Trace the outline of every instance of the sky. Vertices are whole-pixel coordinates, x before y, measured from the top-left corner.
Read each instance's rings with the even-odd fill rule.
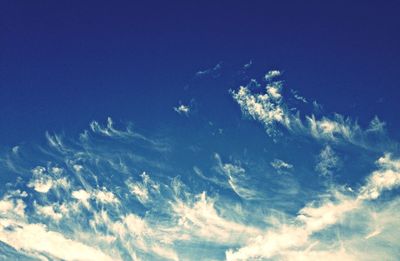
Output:
[[[133,1],[42,1],[5,1],[0,2],[0,260],[369,260],[399,260],[400,206],[399,102],[400,37],[397,32],[400,25],[398,1],[338,1],[332,2],[310,1],[155,1],[140,3]]]

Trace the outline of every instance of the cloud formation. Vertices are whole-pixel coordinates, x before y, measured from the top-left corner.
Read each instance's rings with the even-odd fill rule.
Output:
[[[390,155],[386,155],[378,159],[377,163],[379,168],[370,175],[366,180],[365,185],[361,186],[357,192],[349,195],[340,188],[335,188],[330,192],[331,200],[326,199],[322,200],[318,203],[310,203],[300,210],[292,222],[280,223],[274,228],[266,230],[263,234],[255,236],[247,245],[235,250],[229,250],[226,254],[227,260],[246,260],[259,258],[272,259],[277,258],[281,260],[320,260],[321,257],[325,260],[334,260],[340,257],[346,260],[374,260],[375,256],[367,257],[363,252],[362,248],[353,246],[352,238],[358,235],[350,235],[351,238],[341,237],[341,246],[329,247],[329,239],[319,238],[315,235],[322,232],[329,233],[330,228],[335,225],[342,225],[350,214],[371,216],[371,210],[368,205],[375,203],[370,201],[375,200],[385,191],[400,186],[400,160],[396,159],[392,159]],[[369,240],[371,238],[379,236],[381,232],[380,230],[375,230],[366,234],[363,231],[359,232],[364,239],[359,241]],[[361,225],[363,221],[352,219],[353,225],[357,224]],[[376,215],[385,215],[386,209],[374,214]],[[393,226],[397,223],[392,220],[386,226]],[[375,222],[370,222],[369,226],[380,226]],[[352,247],[346,251],[347,243]],[[395,244],[395,241],[391,241],[390,244]],[[390,240],[397,240],[397,237]]]
[[[105,123],[94,121],[77,138],[47,132],[44,144],[15,146],[0,155],[0,169],[4,179],[0,196],[0,254],[11,260],[21,257],[28,260],[250,260],[398,260],[400,205],[398,194],[400,185],[400,159],[385,129],[385,124],[376,116],[364,129],[350,118],[337,114],[323,115],[321,110],[317,115],[303,115],[286,100],[283,82],[275,80],[282,74],[277,71],[270,71],[263,80],[264,88],[255,80],[230,92],[245,116],[261,122],[268,134],[263,138],[273,137],[274,142],[264,142],[224,123],[224,135],[219,135],[210,140],[209,128],[193,133],[193,144],[197,149],[187,149],[187,136],[184,144],[180,144],[172,137],[144,135],[135,131],[131,123],[121,124],[108,118]],[[346,172],[347,176],[327,181],[327,177],[338,176],[338,170]],[[303,100],[302,106],[313,106]]]
[[[180,105],[176,107],[174,107],[174,111],[175,111],[179,114],[184,114],[182,115],[188,116],[190,112],[191,111],[189,106],[181,104],[182,105]]]
[[[240,107],[244,115],[248,116],[253,119],[262,122],[268,135],[275,138],[282,134],[283,129],[292,133],[310,136],[318,140],[337,143],[344,142],[359,146],[368,149],[378,150],[382,152],[388,146],[397,147],[397,143],[388,140],[384,130],[385,123],[380,121],[377,115],[372,119],[368,127],[363,129],[359,126],[357,122],[348,117],[336,113],[331,117],[323,116],[318,119],[314,114],[301,116],[300,111],[291,109],[288,103],[285,102],[284,95],[282,94],[283,88],[281,81],[276,81],[275,78],[280,76],[279,71],[271,71],[266,74],[268,81],[263,92],[253,91],[247,86],[240,86],[238,90],[231,91],[231,95]],[[319,108],[318,103],[312,103]]]

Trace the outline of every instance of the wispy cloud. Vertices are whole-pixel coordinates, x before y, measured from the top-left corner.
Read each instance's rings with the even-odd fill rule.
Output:
[[[0,170],[7,179],[1,188],[0,205],[0,240],[7,248],[33,259],[92,260],[249,260],[256,259],[291,260],[396,260],[399,254],[397,248],[399,240],[400,201],[397,194],[400,183],[400,160],[386,138],[385,124],[376,116],[365,129],[355,121],[338,114],[327,116],[302,115],[292,109],[286,100],[282,82],[275,80],[281,73],[268,72],[263,90],[256,80],[230,93],[245,115],[261,122],[277,143],[280,137],[287,138],[283,144],[266,143],[264,153],[257,158],[248,151],[253,141],[242,132],[243,145],[238,149],[242,154],[218,147],[219,154],[200,147],[205,153],[193,153],[193,161],[184,162],[186,150],[175,151],[162,139],[140,134],[129,124],[117,124],[110,118],[104,123],[95,121],[77,138],[47,133],[44,145],[28,147],[21,145],[0,156]],[[367,161],[384,147],[385,151],[368,172],[364,167],[362,177],[350,186],[332,179],[328,186],[316,175],[315,170],[323,176],[334,176],[339,168],[346,168],[344,151],[353,150],[363,156],[363,160],[372,166],[375,160]],[[229,143],[229,148],[234,145],[228,127],[226,135],[218,135],[218,143]]]
[[[222,62],[219,63],[214,66],[214,67],[203,70],[196,72],[195,76],[198,78],[207,77],[205,76],[210,76],[214,78],[216,78],[220,76],[220,72],[222,68]]]
[[[318,161],[315,168],[317,172],[318,172],[323,176],[330,176],[332,175],[334,170],[338,168],[340,163],[340,159],[339,158],[329,145],[326,145],[324,149],[322,150],[318,156]]]
[[[249,87],[245,86],[240,86],[238,90],[231,91],[232,97],[239,105],[244,115],[246,115],[254,119],[262,122],[268,134],[274,138],[280,134],[282,127],[288,131],[293,133],[310,136],[316,139],[331,142],[346,142],[369,149],[382,151],[388,146],[397,147],[396,143],[389,141],[385,134],[384,128],[385,124],[376,117],[372,120],[368,128],[364,129],[360,127],[356,121],[339,114],[334,114],[332,118],[324,116],[319,119],[314,115],[305,115],[303,119],[299,111],[292,111],[285,101],[282,92],[282,81],[273,81],[273,78],[279,76],[279,73],[273,71],[267,73],[269,81],[263,92],[251,91]],[[377,139],[380,143],[377,147]]]
[[[296,90],[290,89],[290,90],[292,94],[295,99],[300,101],[304,103],[308,103],[307,99],[302,96],[300,96]]]
[[[243,69],[249,69],[252,65],[253,63],[251,59],[249,62],[243,65]]]
[[[276,169],[278,173],[284,173],[289,170],[293,169],[293,165],[282,160],[278,159],[275,159],[270,163],[272,167]]]
[[[254,119],[259,120],[264,124],[266,130],[269,135],[276,135],[277,133],[276,124],[279,124],[289,128],[291,127],[291,118],[286,111],[286,109],[282,103],[280,91],[280,87],[273,85],[268,85],[264,94],[252,94],[248,87],[240,87],[238,91],[232,91],[233,97],[240,106],[244,114],[248,115]]]
[[[246,241],[249,236],[259,233],[258,229],[253,227],[238,223],[227,219],[221,216],[214,207],[214,199],[207,197],[206,193],[204,192],[196,196],[196,200],[192,203],[186,203],[179,201],[173,204],[173,211],[179,216],[179,222],[188,233],[199,238],[200,240],[204,240],[221,244],[235,244]]]
[[[355,242],[350,242],[352,237],[359,234],[350,234],[348,239],[341,237],[342,245],[326,249],[329,243],[322,241],[327,239],[316,235],[321,232],[330,233],[329,230],[333,225],[341,224],[347,217],[353,213],[357,215],[370,215],[369,205],[374,203],[372,200],[376,199],[386,190],[392,189],[400,185],[400,165],[399,160],[393,160],[388,154],[378,160],[379,169],[371,174],[367,179],[365,185],[360,188],[357,193],[348,195],[348,193],[339,188],[334,188],[330,196],[331,200],[325,199],[318,204],[314,203],[310,203],[299,211],[299,213],[292,222],[278,224],[275,228],[266,230],[263,235],[255,236],[251,243],[236,250],[229,250],[226,254],[227,260],[245,260],[257,258],[276,258],[286,260],[311,260],[307,258],[326,258],[330,260],[340,257],[346,258],[346,260],[359,260],[364,251],[360,248],[347,251],[344,244],[347,243],[353,248]],[[379,232],[371,232],[361,236],[368,239],[374,236],[378,236]],[[352,222],[357,222],[357,219],[352,219]],[[386,208],[382,212],[386,212]]]

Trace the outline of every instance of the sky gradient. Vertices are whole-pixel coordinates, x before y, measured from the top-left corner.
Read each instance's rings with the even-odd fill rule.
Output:
[[[39,3],[3,1],[0,8],[0,260],[399,260],[400,198],[399,112],[400,20],[397,14],[400,4],[395,1],[362,1],[326,3],[319,1],[281,1],[161,2],[137,3],[133,1],[109,2],[104,1],[66,2],[43,1]]]

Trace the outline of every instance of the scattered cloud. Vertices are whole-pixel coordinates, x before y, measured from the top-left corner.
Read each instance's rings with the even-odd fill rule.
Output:
[[[271,135],[277,134],[276,125],[278,123],[289,128],[291,123],[291,119],[290,118],[286,111],[286,109],[283,105],[280,98],[281,96],[279,88],[271,85],[266,88],[266,93],[262,94],[252,94],[248,87],[240,87],[238,91],[232,91],[232,96],[240,106],[244,114],[249,116],[256,120],[260,120],[264,125],[268,134]]]
[[[378,160],[379,169],[371,174],[367,179],[365,185],[360,188],[356,194],[348,195],[339,188],[335,188],[331,191],[330,200],[326,199],[322,199],[320,203],[311,202],[299,211],[298,215],[293,220],[286,223],[279,223],[273,228],[268,229],[260,235],[254,236],[250,243],[235,250],[231,249],[226,252],[226,260],[270,259],[293,260],[311,260],[308,258],[316,258],[316,260],[323,257],[327,260],[335,260],[335,258],[342,257],[347,260],[373,260],[377,257],[366,257],[364,247],[356,246],[352,239],[355,237],[360,237],[366,240],[380,235],[379,229],[365,234],[365,231],[357,231],[353,234],[347,235],[348,238],[341,237],[341,246],[330,245],[329,239],[317,236],[320,232],[331,233],[330,228],[337,224],[344,225],[347,217],[353,214],[359,217],[367,216],[371,214],[369,205],[375,203],[370,201],[376,199],[381,195],[383,191],[392,189],[400,185],[400,165],[399,160],[393,160],[390,155],[386,155]],[[379,215],[386,212],[386,207],[378,214],[374,213],[374,215]],[[356,219],[352,218],[353,225],[359,221]],[[392,220],[384,222],[393,226]],[[377,226],[372,221],[369,226]],[[352,249],[345,250],[348,244]],[[397,238],[389,239],[394,243]],[[364,221],[361,218],[359,225]]]
[[[179,114],[187,116],[190,114],[191,110],[189,106],[188,105],[184,105],[182,104],[176,107],[174,107],[174,111],[175,111]]]
[[[61,178],[59,176],[62,171],[62,169],[55,167],[52,168],[49,173],[46,168],[41,166],[36,166],[32,171],[32,177],[30,181],[27,185],[27,186],[32,188],[36,191],[40,193],[45,193],[49,192],[50,189],[55,188],[60,188],[68,189],[70,186],[69,182],[66,177]]]
[[[253,63],[251,59],[248,63],[244,64],[243,69],[249,69],[252,65]]]
[[[80,242],[72,240],[57,232],[48,230],[46,226],[42,224],[28,224],[7,219],[1,219],[0,226],[0,240],[18,250],[26,251],[32,253],[38,253],[34,255],[41,259],[48,255],[52,256],[58,259],[69,260],[115,260],[114,258],[107,255],[100,250],[86,245]]]
[[[323,106],[321,104],[314,100],[312,104],[313,105],[313,109],[315,113],[319,113],[322,112],[323,108]]]
[[[290,91],[295,99],[300,101],[304,103],[308,103],[307,99],[299,95],[297,91],[292,89],[290,89]]]
[[[315,168],[315,170],[321,174],[323,176],[332,176],[334,170],[338,168],[340,163],[340,159],[329,145],[326,145],[324,149],[322,150],[318,156],[318,162]]]
[[[214,78],[216,78],[220,76],[220,72],[222,68],[222,62],[220,62],[213,67],[208,69],[198,71],[195,75],[198,78],[207,77],[205,76],[210,76]]]
[[[271,70],[267,72],[264,77],[265,79],[265,80],[269,81],[272,80],[277,77],[281,75],[281,72],[277,70]]]
[[[245,86],[240,86],[238,90],[231,91],[232,97],[239,105],[244,115],[248,116],[263,123],[267,133],[274,139],[282,133],[282,128],[292,133],[310,136],[321,141],[338,143],[342,142],[349,143],[371,150],[384,150],[389,146],[396,147],[395,142],[390,141],[386,138],[384,129],[385,123],[381,121],[376,117],[372,120],[368,128],[362,129],[356,121],[339,114],[335,114],[331,117],[323,116],[318,120],[314,114],[301,117],[300,112],[291,110],[285,101],[282,92],[282,82],[278,81],[273,81],[271,77],[263,92],[251,91],[249,87]],[[274,70],[266,75],[279,75]],[[320,110],[318,103],[314,102],[313,106]],[[379,144],[376,143],[379,139]]]
[[[46,144],[30,151],[27,158],[23,145],[0,156],[0,169],[6,178],[0,194],[0,241],[12,249],[33,259],[90,260],[201,260],[208,259],[245,260],[260,259],[283,260],[393,260],[398,257],[400,202],[397,191],[400,186],[400,160],[382,138],[386,133],[384,123],[376,116],[365,129],[355,121],[338,114],[328,116],[302,115],[286,102],[282,82],[273,80],[280,75],[280,71],[269,71],[264,89],[255,81],[230,93],[245,115],[261,122],[269,135],[276,137],[286,131],[289,143],[268,145],[276,159],[256,161],[248,151],[253,142],[244,135],[242,152],[232,151],[204,155],[196,151],[194,161],[171,167],[187,159],[180,152],[171,156],[167,144],[135,132],[130,125],[121,129],[109,117],[104,125],[95,121],[77,139],[46,133]],[[329,186],[324,186],[311,174],[315,170],[323,176],[332,176],[343,163],[339,157],[337,148],[352,144],[351,149],[364,152],[363,148],[373,149],[373,139],[378,140],[381,147],[388,151],[376,160],[376,165],[351,187],[332,180]],[[317,156],[309,153],[310,163],[295,159],[299,148],[307,158],[308,151],[303,148],[309,145],[314,149],[323,147]],[[217,142],[234,142],[221,134]],[[289,175],[270,174],[271,166],[279,173],[289,173]],[[288,148],[295,148],[292,153],[279,154]],[[364,153],[365,161],[369,160],[370,154]]]
[[[247,200],[257,198],[257,194],[255,190],[250,187],[249,182],[245,169],[237,165],[229,163],[223,163],[219,154],[214,155],[217,162],[216,170],[227,178],[227,182],[229,186],[236,194],[242,198]]]
[[[278,159],[275,159],[270,163],[272,167],[278,171],[278,173],[286,173],[284,172],[293,169],[293,165],[282,160]]]
[[[226,219],[219,214],[215,208],[214,203],[214,199],[207,197],[206,193],[204,192],[196,196],[196,200],[192,203],[185,203],[181,201],[178,201],[172,205],[173,211],[179,216],[179,223],[184,231],[200,239],[221,244],[235,244],[246,241],[249,236],[260,233],[257,228],[245,225]]]
[[[146,172],[144,172],[139,176],[142,178],[142,182],[135,182],[130,179],[127,180],[126,183],[131,192],[142,204],[146,204],[150,199],[150,195],[153,194],[158,194],[160,189],[160,185],[153,181],[150,177]]]

